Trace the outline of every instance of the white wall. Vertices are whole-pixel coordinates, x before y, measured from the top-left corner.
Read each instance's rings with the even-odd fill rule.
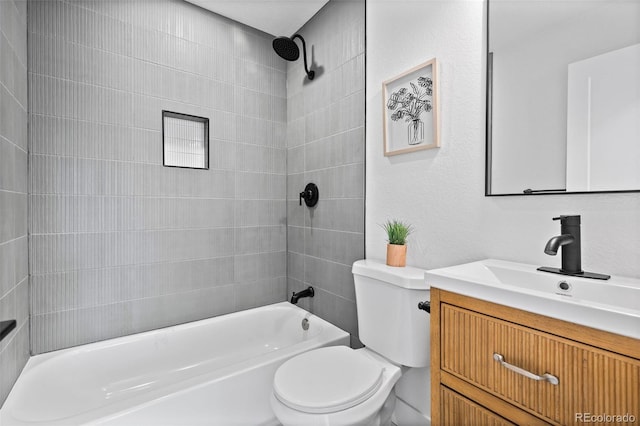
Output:
[[[559,214],[582,214],[582,240],[583,268],[589,271],[640,277],[640,193],[616,194],[521,196],[511,197],[484,197],[484,57],[485,41],[483,1],[441,1],[371,0],[367,4],[367,87],[366,254],[368,258],[385,258],[385,235],[379,225],[389,218],[397,217],[414,224],[416,231],[409,241],[408,264],[433,268],[490,257],[541,265],[560,266],[560,257],[545,256],[542,249],[548,239],[559,232],[559,224],[550,219]],[[441,148],[387,158],[383,156],[381,82],[433,57],[439,60],[440,94]]]

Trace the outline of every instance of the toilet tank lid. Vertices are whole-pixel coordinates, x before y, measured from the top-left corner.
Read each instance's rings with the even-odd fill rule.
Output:
[[[427,290],[431,287],[426,281],[424,275],[426,270],[419,268],[409,266],[403,267],[393,267],[386,265],[384,261],[372,259],[364,259],[354,262],[352,269],[353,274],[375,279],[409,289]]]

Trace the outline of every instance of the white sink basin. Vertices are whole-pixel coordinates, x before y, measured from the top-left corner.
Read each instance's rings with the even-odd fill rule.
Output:
[[[537,266],[491,259],[444,268],[431,270],[425,273],[425,278],[431,286],[480,299],[571,322],[635,338],[640,339],[640,280],[615,276],[607,281],[560,275],[536,270]]]

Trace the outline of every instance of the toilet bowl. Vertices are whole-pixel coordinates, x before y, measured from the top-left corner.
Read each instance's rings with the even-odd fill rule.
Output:
[[[345,346],[332,346],[311,351],[290,359],[279,368],[275,376],[271,404],[277,417],[283,425],[384,425],[389,424],[395,403],[394,386],[401,375],[401,368],[366,348],[354,350]]]
[[[403,367],[426,367],[429,362],[429,319],[417,309],[418,303],[429,299],[429,288],[424,279],[424,270],[410,267],[402,268],[390,267],[379,261],[364,260],[355,262],[353,267],[360,338],[367,347],[355,350],[344,346],[325,347],[307,352],[290,359],[280,366],[274,377],[271,405],[276,416],[283,425],[389,425],[396,401],[394,387],[402,375]]]

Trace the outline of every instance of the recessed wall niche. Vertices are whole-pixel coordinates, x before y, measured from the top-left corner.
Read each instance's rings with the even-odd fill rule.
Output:
[[[209,169],[209,118],[195,116],[168,111],[162,111],[163,161],[163,165],[167,167],[176,167],[198,169]]]

